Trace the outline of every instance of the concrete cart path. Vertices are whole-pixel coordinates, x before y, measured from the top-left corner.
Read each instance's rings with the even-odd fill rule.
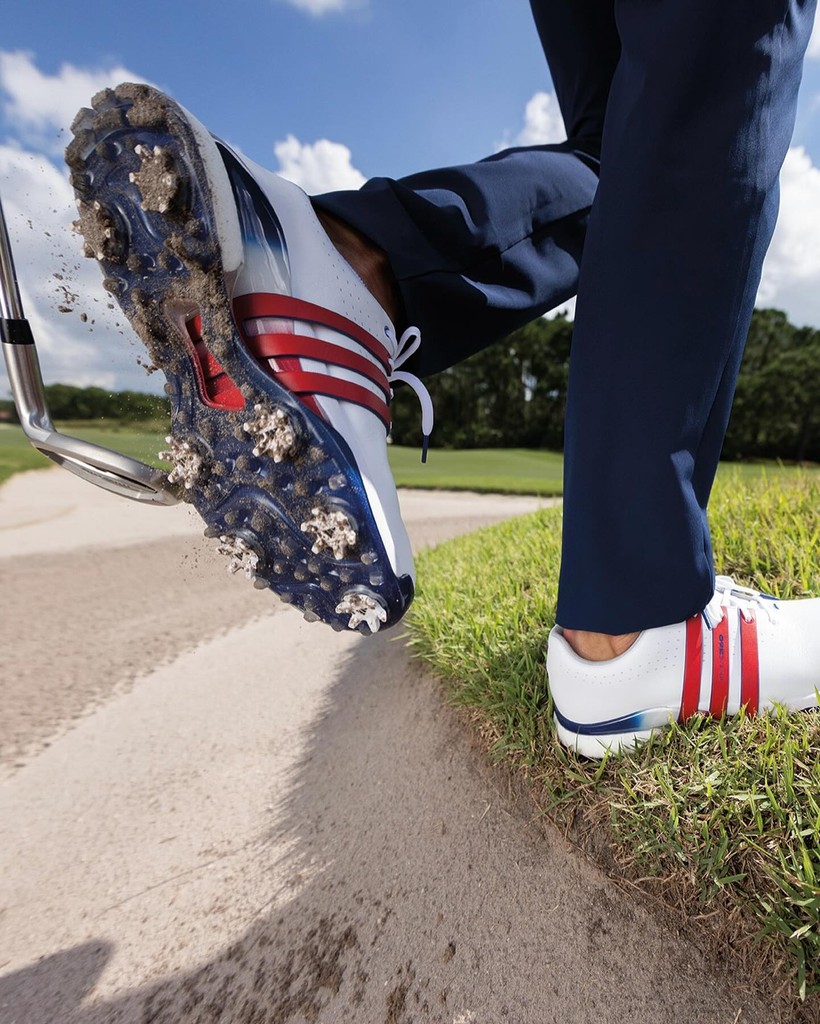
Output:
[[[223,574],[185,510],[140,510],[54,471],[20,477],[0,493],[0,573],[15,582],[15,597],[3,586],[3,623],[15,615],[1,697],[12,713],[0,728],[6,778],[0,786],[0,1020],[5,1024],[101,1024],[109,1022],[322,1022],[482,1024],[568,1022],[771,1022],[769,1010],[711,973],[700,952],[616,888],[553,833],[545,836],[499,774],[488,768],[432,680],[409,658],[400,636],[336,635]],[[403,496],[411,533],[426,542],[537,506],[528,499],[416,494]],[[56,538],[37,549],[49,508]]]

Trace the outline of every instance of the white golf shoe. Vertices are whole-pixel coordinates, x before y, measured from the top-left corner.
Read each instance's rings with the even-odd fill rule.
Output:
[[[557,625],[549,636],[547,667],[555,711],[555,724],[560,741],[583,756],[600,759],[605,753],[631,749],[673,721],[684,721],[696,713],[714,716],[734,715],[744,706],[748,714],[771,712],[778,704],[794,711],[817,707],[820,684],[820,599],[781,601],[737,585],[729,577],[717,577],[715,594],[703,613],[680,623],[643,631],[626,653],[605,662],[587,661],[576,654]]]
[[[399,337],[384,310],[328,238],[307,197],[298,187],[240,157],[170,98],[144,85],[124,85],[101,93],[76,117],[66,157],[77,197],[86,254],[100,261],[107,289],[119,303],[166,377],[173,421],[165,457],[174,464],[169,476],[202,516],[233,571],[243,570],[260,588],[269,587],[312,619],[368,634],[399,621],[413,598],[413,561],[385,451],[392,383],[400,378],[420,391],[425,435],[432,427],[432,408],[422,384],[398,368],[420,344],[419,332],[411,327]]]

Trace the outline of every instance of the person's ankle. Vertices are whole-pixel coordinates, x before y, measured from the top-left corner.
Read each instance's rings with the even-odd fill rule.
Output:
[[[385,252],[354,228],[334,215],[315,207],[316,215],[334,246],[356,272],[398,329],[402,313],[402,305],[398,288]]]
[[[638,632],[619,635],[613,635],[580,630],[564,629],[562,634],[575,653],[586,660],[595,661],[607,661],[619,656],[627,651],[639,636]]]

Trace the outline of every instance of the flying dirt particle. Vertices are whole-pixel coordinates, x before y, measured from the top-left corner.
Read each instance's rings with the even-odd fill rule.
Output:
[[[88,321],[88,317],[87,313],[83,312],[80,314],[80,318],[81,322],[85,323]]]
[[[53,277],[58,280],[61,281],[64,279],[63,274],[58,272],[54,272],[56,273],[53,273]]]
[[[57,308],[60,313],[69,313],[73,312],[72,308],[64,305],[59,305]]]

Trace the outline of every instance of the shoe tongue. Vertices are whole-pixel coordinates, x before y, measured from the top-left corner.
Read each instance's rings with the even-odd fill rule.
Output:
[[[724,617],[724,613],[719,594],[715,594],[711,601],[707,605],[703,612],[703,616],[707,623],[710,629],[715,629],[720,623]]]
[[[730,577],[718,576],[716,580],[716,589],[712,598],[702,613],[705,620],[712,630],[718,626],[724,615],[724,610],[730,608],[735,609],[746,618],[748,614],[762,610],[772,622],[778,607],[778,602],[773,596],[760,593],[750,588],[738,586]]]

